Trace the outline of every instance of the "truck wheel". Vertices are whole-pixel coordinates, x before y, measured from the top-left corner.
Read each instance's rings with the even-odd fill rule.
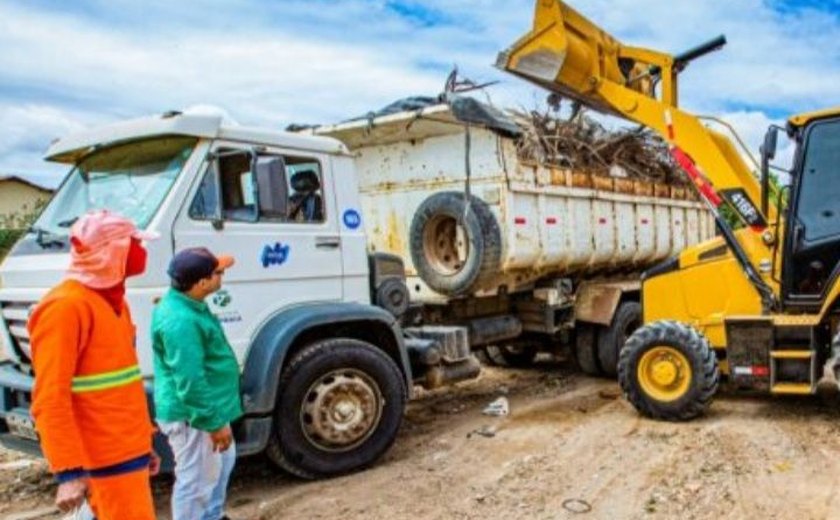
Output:
[[[575,328],[574,353],[575,360],[578,366],[584,374],[592,376],[601,376],[602,372],[598,364],[596,349],[596,330],[594,325],[585,323],[579,323]]]
[[[626,396],[639,412],[653,418],[679,421],[691,419],[702,414],[709,405],[718,387],[719,373],[715,354],[707,339],[693,328],[674,321],[659,321],[643,326],[633,333],[620,353],[618,368],[618,380]]]
[[[267,457],[281,468],[301,478],[310,479],[346,473],[368,466],[384,454],[394,441],[402,419],[406,398],[406,389],[403,376],[393,360],[373,345],[356,339],[338,338],[319,341],[307,346],[295,356],[280,376],[278,404],[275,411],[274,430],[267,449]]]
[[[490,278],[498,273],[501,260],[501,233],[497,222],[486,202],[471,196],[468,210],[465,194],[456,192],[442,192],[429,196],[417,209],[410,228],[410,247],[413,264],[422,280],[432,289],[446,295],[464,294],[481,287]]]
[[[610,325],[604,328],[599,328],[597,335],[597,350],[600,366],[606,376],[616,377],[619,353],[627,339],[642,323],[641,308],[639,303],[631,301],[625,301],[619,305]]]
[[[496,348],[504,366],[519,368],[524,368],[532,365],[538,353],[538,347],[533,342],[527,341],[511,341],[495,348]]]
[[[506,360],[503,356],[499,347],[495,345],[486,345],[481,348],[487,360],[487,364],[491,366],[507,366]]]
[[[485,364],[503,367],[525,368],[532,365],[537,356],[537,350],[532,344],[525,342],[512,342],[499,345],[487,345],[482,347],[484,355],[487,361]]]

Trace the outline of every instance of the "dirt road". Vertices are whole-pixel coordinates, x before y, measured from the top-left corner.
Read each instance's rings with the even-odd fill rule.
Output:
[[[783,399],[721,394],[706,417],[683,425],[642,419],[620,396],[616,383],[581,377],[564,365],[545,364],[534,370],[488,369],[480,381],[461,384],[456,391],[428,393],[411,403],[397,444],[378,465],[362,473],[320,482],[301,482],[276,473],[260,459],[241,462],[233,478],[230,514],[234,519],[308,518],[381,519],[412,518],[435,519],[562,519],[567,518],[640,519],[693,518],[831,519],[840,517],[840,406],[813,398]],[[0,454],[0,517],[49,505],[51,491],[42,464],[14,468],[18,455]],[[511,414],[506,417],[490,417],[480,414],[485,405],[502,394],[510,400]],[[166,518],[167,480],[155,483],[162,517]]]

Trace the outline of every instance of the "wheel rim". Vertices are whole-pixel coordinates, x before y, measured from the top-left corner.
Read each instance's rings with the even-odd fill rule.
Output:
[[[424,254],[430,266],[437,271],[445,275],[455,275],[463,268],[469,253],[469,242],[466,238],[466,234],[464,229],[455,218],[444,215],[438,215],[430,220],[425,227],[423,241]]]
[[[637,372],[638,380],[644,392],[655,400],[666,402],[674,401],[685,395],[690,385],[692,377],[692,371],[688,359],[678,350],[669,346],[654,346],[645,352],[639,362]]]
[[[358,446],[370,437],[380,420],[384,401],[378,386],[370,377],[360,371],[343,369],[330,372],[314,382],[305,395],[300,417],[302,429],[308,441],[322,450],[336,452],[348,451]]]

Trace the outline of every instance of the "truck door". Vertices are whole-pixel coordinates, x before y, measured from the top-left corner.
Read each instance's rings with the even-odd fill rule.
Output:
[[[241,356],[257,324],[280,308],[297,303],[317,301],[338,301],[342,299],[342,252],[332,190],[333,182],[327,155],[245,148],[240,144],[217,143],[204,165],[200,176],[180,212],[174,227],[174,246],[176,251],[189,247],[203,246],[215,253],[226,253],[235,257],[237,263],[225,274],[222,291],[209,298],[210,307],[223,323],[229,338]]]
[[[787,223],[786,242],[788,254],[784,260],[784,281],[786,299],[789,304],[805,308],[820,306],[825,289],[831,286],[840,272],[840,176],[840,120],[828,120],[815,123],[805,133],[803,151],[798,159],[799,171],[794,180],[791,217]]]

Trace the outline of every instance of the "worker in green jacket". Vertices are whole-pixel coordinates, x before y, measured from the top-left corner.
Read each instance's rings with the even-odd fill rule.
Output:
[[[219,289],[225,269],[233,265],[233,258],[228,256],[217,257],[205,248],[189,248],[173,256],[168,270],[172,287],[155,307],[152,323],[155,383],[154,392],[156,419],[161,431],[166,435],[175,458],[175,483],[172,495],[172,518],[188,520],[224,520],[224,505],[228,481],[235,463],[235,448],[230,423],[242,415],[240,396],[238,362],[219,321],[210,311],[204,300]]]

